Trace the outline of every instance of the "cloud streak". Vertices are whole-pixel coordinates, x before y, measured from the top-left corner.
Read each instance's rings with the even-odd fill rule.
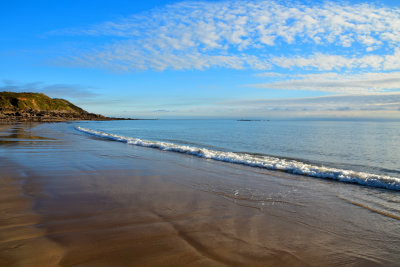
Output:
[[[286,80],[280,81],[248,85],[252,87],[271,89],[294,90],[308,90],[328,92],[332,93],[351,94],[362,94],[395,90],[400,90],[400,72],[382,73],[343,74],[331,72],[330,73],[314,74],[292,75],[285,76]],[[262,77],[262,74],[257,75]]]
[[[358,57],[349,57],[338,55],[318,53],[305,57],[298,56],[290,57],[272,57],[271,60],[272,64],[284,68],[303,68],[314,69],[322,71],[326,71],[346,69],[367,69],[369,68],[377,70],[395,70],[400,69],[400,49],[395,47],[393,54],[383,55],[366,55]]]
[[[276,1],[248,1],[201,2],[187,1],[169,5],[119,20],[106,22],[83,29],[70,29],[53,32],[52,34],[82,35],[96,39],[103,36],[111,37],[115,40],[112,44],[106,42],[94,49],[71,57],[65,62],[69,64],[116,69],[125,71],[154,69],[160,71],[167,69],[206,69],[216,67],[243,69],[268,70],[276,67],[285,68],[308,68],[322,70],[357,69],[395,70],[400,68],[400,50],[395,48],[400,45],[400,9],[381,7],[370,4],[360,4],[356,5],[331,2],[323,4],[306,5],[285,3]],[[323,48],[326,52],[309,54],[310,48]]]
[[[359,95],[346,95],[304,98],[278,99],[264,99],[248,100],[228,101],[220,103],[221,106],[239,110],[245,114],[252,114],[256,116],[262,116],[277,115],[284,116],[288,114],[295,116],[316,115],[333,116],[338,114],[342,115],[346,114],[350,116],[352,115],[368,117],[398,117],[400,114],[399,104],[400,106],[400,93],[383,93],[379,94]]]

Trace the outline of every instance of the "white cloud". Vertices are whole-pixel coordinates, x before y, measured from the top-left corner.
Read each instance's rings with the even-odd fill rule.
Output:
[[[381,55],[370,55],[370,54],[359,57],[347,57],[339,55],[316,53],[306,57],[297,56],[291,57],[272,57],[270,60],[271,64],[284,68],[304,68],[315,69],[323,71],[327,71],[345,69],[365,69],[370,68],[378,70],[395,70],[400,69],[400,48],[395,48],[393,54]]]
[[[259,73],[254,75],[258,77],[274,78],[280,78],[285,77],[287,76],[281,73],[271,72],[267,72],[263,73]]]
[[[396,47],[395,52],[393,55],[386,55],[383,64],[385,70],[398,69],[400,69],[400,49]]]
[[[234,68],[269,69],[274,65],[285,68],[316,68],[322,70],[362,68],[388,69],[400,69],[400,49],[392,50],[400,45],[400,9],[380,7],[370,4],[355,5],[332,2],[310,5],[294,4],[277,1],[245,1],[201,2],[188,1],[172,4],[116,21],[111,21],[82,30],[65,30],[57,33],[92,36],[110,36],[116,41],[112,44],[105,44],[94,51],[71,58],[70,63],[89,66],[100,66],[125,70],[140,69],[204,69],[214,67]],[[382,54],[357,56],[347,56],[351,54],[368,53],[382,48],[387,55]],[[310,47],[321,48],[327,52],[309,54]],[[271,57],[272,51],[280,53],[281,57]]]
[[[249,85],[255,87],[271,89],[296,90],[310,90],[346,94],[364,94],[374,92],[383,92],[393,90],[400,90],[400,72],[382,73],[372,73],[350,74],[339,74],[330,72],[331,73],[297,75],[293,76],[288,76],[286,80],[266,83]]]
[[[271,68],[270,63],[262,60],[253,55],[241,54],[206,54],[193,50],[182,52],[170,53],[166,51],[162,51],[151,48],[147,51],[143,51],[137,48],[135,44],[130,42],[126,42],[113,45],[107,49],[101,50],[85,55],[77,56],[72,58],[72,63],[89,67],[94,66],[106,68],[114,68],[119,70],[128,71],[134,69],[139,70],[154,69],[152,70],[162,71],[168,68],[177,70],[192,69],[197,69],[201,70],[213,67],[221,67],[233,69],[242,69],[249,68],[261,70],[266,70]]]

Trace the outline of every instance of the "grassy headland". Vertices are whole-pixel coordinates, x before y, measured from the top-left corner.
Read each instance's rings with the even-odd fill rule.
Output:
[[[0,92],[0,121],[43,121],[47,122],[56,121],[81,120],[108,120],[123,119],[121,118],[110,118],[98,114],[90,113],[64,99],[55,98],[51,98],[41,93],[30,93],[26,92],[22,93],[10,92]]]

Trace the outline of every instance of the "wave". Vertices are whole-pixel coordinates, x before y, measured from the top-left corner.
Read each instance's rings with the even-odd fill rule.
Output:
[[[244,153],[218,151],[209,149],[158,141],[143,140],[138,138],[128,137],[98,131],[77,126],[75,128],[80,131],[94,136],[138,146],[154,148],[165,151],[169,151],[183,153],[203,158],[232,163],[239,164],[271,170],[275,170],[282,171],[293,174],[333,180],[373,187],[400,191],[400,178],[394,177],[354,171],[321,166],[317,166],[294,160],[282,159],[282,158]]]

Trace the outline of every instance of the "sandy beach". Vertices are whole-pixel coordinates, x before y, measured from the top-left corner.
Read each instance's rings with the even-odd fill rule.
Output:
[[[353,190],[363,190],[367,194],[385,193],[377,189],[345,184],[202,159],[186,155],[133,146],[103,140],[75,131],[73,122],[47,124],[2,124],[0,130],[0,266],[221,266],[232,265],[261,266],[396,266],[400,260],[400,223],[398,219],[348,200]]]

